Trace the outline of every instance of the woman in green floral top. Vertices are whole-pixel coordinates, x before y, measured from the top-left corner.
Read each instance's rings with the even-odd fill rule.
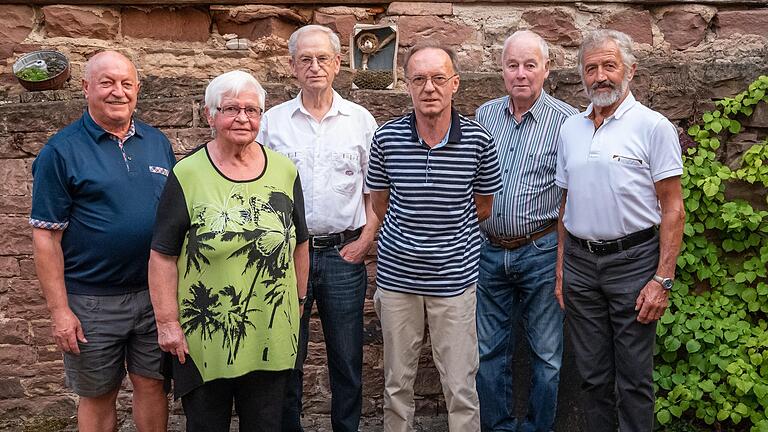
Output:
[[[284,390],[290,369],[295,366],[301,298],[305,298],[308,267],[308,236],[304,214],[301,186],[296,168],[289,159],[255,142],[264,106],[265,92],[256,79],[243,71],[232,71],[215,78],[206,89],[204,110],[215,137],[177,163],[170,175],[159,204],[149,267],[150,290],[158,327],[158,338],[161,348],[174,356],[173,371],[175,394],[181,398],[187,420],[187,431],[228,432],[233,400],[239,417],[241,431],[279,431]]]

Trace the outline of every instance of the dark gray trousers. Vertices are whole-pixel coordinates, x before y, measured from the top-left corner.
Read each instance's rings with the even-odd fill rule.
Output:
[[[582,379],[583,403],[589,432],[617,432],[617,421],[620,432],[652,432],[654,424],[654,395],[652,378],[656,323],[641,324],[636,319],[635,303],[640,291],[656,272],[659,256],[658,234],[654,239],[621,252],[602,256],[594,255],[567,237],[565,245],[563,278],[567,324],[569,328],[578,371]]]

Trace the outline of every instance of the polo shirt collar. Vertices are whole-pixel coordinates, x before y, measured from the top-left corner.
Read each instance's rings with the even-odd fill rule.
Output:
[[[636,100],[633,95],[631,91],[630,91],[627,96],[622,102],[616,110],[609,118],[611,117],[619,119],[636,104]],[[591,102],[587,109],[583,114],[585,118],[590,118],[594,109],[594,107]]]
[[[546,92],[542,90],[539,96],[531,107],[523,116],[530,114],[530,115],[534,120],[538,120],[544,113],[545,105],[545,101],[544,101],[547,96]],[[510,117],[514,118],[514,115],[511,110],[511,97],[507,94],[505,101],[505,103],[502,108]]]
[[[460,120],[458,112],[452,107],[451,110],[451,125],[449,130],[447,143],[460,143],[462,138]],[[421,142],[416,127],[416,120],[415,111],[412,111],[409,117],[409,122],[411,130],[411,140],[414,142]]]
[[[328,117],[338,115],[350,115],[353,113],[345,103],[345,100],[333,89],[333,98],[331,107],[325,117]],[[292,103],[291,116],[297,112],[300,112],[311,117],[311,115],[307,109],[303,105],[301,97],[303,91],[300,91],[298,95],[293,99]]]
[[[87,108],[82,117],[84,128],[90,137],[97,143],[105,135],[109,137],[116,138],[115,135],[108,132],[94,121]],[[142,138],[142,133],[140,129],[133,118],[131,118],[131,123],[129,127],[129,133],[132,129],[133,134],[126,135],[127,139],[134,135]]]

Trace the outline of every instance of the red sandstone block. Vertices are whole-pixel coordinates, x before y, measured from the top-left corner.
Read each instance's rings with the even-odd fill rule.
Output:
[[[5,58],[11,56],[15,46],[23,41],[33,29],[35,13],[32,7],[24,5],[0,5],[0,58]]]
[[[736,34],[754,34],[764,36],[768,35],[768,9],[756,9],[754,10],[728,11],[718,12],[716,16],[718,30],[717,31],[718,35],[727,37]]]
[[[522,18],[531,25],[531,30],[535,32],[549,42],[565,46],[578,46],[581,41],[581,33],[575,26],[573,17],[564,11],[559,9],[546,8],[529,10],[523,13]]]
[[[697,46],[704,38],[708,23],[698,13],[681,10],[674,10],[665,12],[658,24],[664,35],[665,41],[669,43],[672,48],[678,50],[683,50],[690,47]]]
[[[166,8],[142,9],[129,7],[122,10],[122,35],[137,38],[145,38],[175,41],[203,42],[207,41],[210,35],[211,18],[207,11],[192,7],[185,7],[176,9]]]
[[[472,27],[464,24],[451,22],[436,16],[403,16],[398,19],[398,26],[400,34],[399,39],[400,46],[411,46],[419,42],[429,40],[454,46],[459,46],[468,41],[473,41],[477,39],[478,35],[478,31]]]
[[[387,12],[388,15],[433,15],[437,16],[453,14],[452,3],[409,2],[393,2],[388,5]]]
[[[650,12],[646,10],[626,10],[614,14],[606,20],[605,28],[620,31],[632,37],[633,41],[637,43],[653,44],[652,25]]]
[[[91,6],[86,7],[76,6],[55,5],[42,7],[45,20],[45,29],[48,36],[53,37],[90,38],[110,40],[117,36],[119,27],[119,12],[111,8]]]

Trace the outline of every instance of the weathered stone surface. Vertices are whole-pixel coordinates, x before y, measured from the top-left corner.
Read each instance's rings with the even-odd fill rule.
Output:
[[[652,45],[653,40],[651,14],[646,10],[636,10],[634,9],[621,11],[610,16],[605,23],[605,28],[610,29],[617,30],[629,35],[637,43],[642,43]]]
[[[531,25],[531,30],[535,32],[549,42],[555,43],[564,46],[578,46],[581,40],[581,33],[575,26],[573,17],[565,11],[558,9],[549,8],[547,9],[535,9],[529,10],[523,13],[522,18]]]
[[[30,257],[20,257],[17,261],[19,268],[18,272],[18,276],[23,279],[36,279],[36,271],[34,265],[34,260]],[[12,276],[17,276],[15,275],[9,275]]]
[[[9,289],[8,293],[9,303],[9,316],[20,318],[27,320],[48,319],[49,315],[39,284],[36,280],[23,280],[14,278],[9,280]]]
[[[227,7],[212,7],[213,15],[219,34],[235,34],[242,38],[254,40],[265,37],[274,36],[287,40],[292,32],[300,25],[307,22],[307,19],[298,13],[290,9],[273,6],[259,5]]]
[[[36,353],[32,347],[24,345],[14,345],[0,344],[0,365],[11,365],[16,366],[31,365],[35,364],[37,358]]]
[[[768,104],[764,103],[760,103],[754,107],[754,110],[752,114],[744,123],[745,125],[753,127],[768,128]]]
[[[369,111],[376,119],[379,124],[406,113],[410,111],[411,107],[411,99],[406,93],[392,90],[381,91],[365,90],[357,90],[349,95],[350,100],[366,107]]]
[[[240,37],[252,40],[272,36],[277,36],[287,41],[291,34],[299,26],[294,22],[275,17],[268,18],[254,20],[247,23],[241,24],[225,21],[221,21],[217,20],[217,26],[220,32],[225,32],[237,34]]]
[[[2,256],[0,259],[0,277],[6,278],[11,277],[19,276],[20,270],[19,260],[15,257],[6,256]]]
[[[383,13],[385,9],[381,7],[369,7],[365,8],[361,7],[339,6],[323,6],[316,9],[315,12],[333,15],[353,15],[357,20],[365,22],[371,22],[376,15]]]
[[[344,45],[348,45],[354,26],[357,22],[355,15],[335,15],[319,12],[314,13],[314,23],[328,27],[337,33],[343,46]]]
[[[81,37],[110,40],[117,36],[119,28],[119,12],[111,8],[90,6],[86,7],[63,5],[54,5],[52,6],[44,6],[42,10],[45,18],[45,29],[48,36],[53,37],[65,37],[76,38]]]
[[[162,8],[143,9],[133,8],[124,8],[122,14],[122,35],[137,38],[145,38],[177,41],[204,42],[208,40],[210,34],[211,18],[207,11],[192,7],[183,7],[178,9]]]
[[[0,159],[0,195],[7,196],[14,196],[27,195],[31,193],[31,185],[29,181],[29,175],[31,171],[31,161],[23,159]]]
[[[419,42],[429,40],[438,43],[442,43],[454,46],[459,46],[468,41],[476,40],[478,37],[478,33],[476,29],[468,25],[461,23],[452,22],[440,17],[434,16],[403,16],[398,19],[399,39],[400,46],[411,46]]]
[[[673,49],[681,50],[698,45],[703,39],[705,35],[708,23],[700,14],[683,10],[671,10],[664,13],[658,24],[664,35],[665,41],[668,42]]]
[[[31,237],[31,229],[28,224],[28,217],[4,215],[0,215],[0,224],[4,229],[0,231],[0,255],[32,254]]]
[[[756,9],[754,10],[745,10],[723,11],[718,12],[716,16],[717,32],[719,36],[727,37],[736,34],[754,34],[766,37],[768,34],[768,9]]]
[[[0,196],[0,214],[10,215],[8,214],[28,216],[31,209],[31,196]]]
[[[33,29],[35,14],[33,8],[29,6],[18,4],[20,5],[0,5],[0,58],[5,58],[11,56],[16,46],[26,39]]]
[[[191,98],[169,98],[167,99],[154,99],[140,100],[137,105],[136,115],[147,123],[156,127],[191,127],[193,124],[193,111],[197,106],[195,100]]]
[[[461,78],[460,87],[454,99],[454,105],[457,110],[464,115],[473,116],[476,109],[481,105],[489,100],[506,95],[503,79],[499,73],[462,73]]]
[[[55,344],[52,333],[52,324],[48,317],[44,318],[46,319],[31,320],[32,341],[35,346],[49,346]]]
[[[17,132],[28,132],[55,131],[74,121],[81,116],[86,105],[84,100],[54,102],[46,105],[44,110],[39,104],[0,105],[0,134],[7,134]]]
[[[30,324],[25,320],[17,318],[10,319],[6,318],[4,319],[0,319],[0,344],[8,344],[15,345],[30,344],[32,337],[30,329]]]
[[[453,15],[453,3],[409,2],[396,2],[389,3],[387,10],[387,15],[431,15],[435,16],[448,15]]]
[[[211,140],[211,130],[208,128],[190,128],[188,129],[175,130],[171,129],[163,131],[170,140],[174,150],[174,153],[178,155],[185,155],[201,145]]]
[[[0,377],[0,399],[24,398],[24,390],[22,386],[19,378],[11,377]]]

